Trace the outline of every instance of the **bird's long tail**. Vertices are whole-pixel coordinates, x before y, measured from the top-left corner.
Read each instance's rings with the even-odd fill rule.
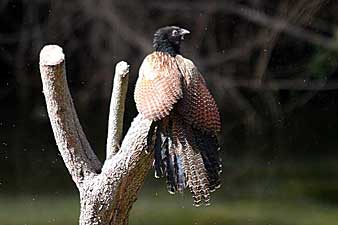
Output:
[[[194,200],[194,204],[198,206],[203,202],[207,205],[210,201],[210,192],[214,190],[220,185],[220,181],[219,177],[221,167],[219,158],[217,141],[214,136],[205,134],[198,130],[194,129],[178,117],[174,115],[172,115],[157,123],[155,147],[155,177],[165,176],[167,181],[167,188],[170,193],[183,192],[184,188],[189,188]]]

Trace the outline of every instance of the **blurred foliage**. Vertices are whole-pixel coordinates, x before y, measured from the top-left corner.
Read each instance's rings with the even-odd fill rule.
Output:
[[[310,77],[315,79],[319,79],[326,80],[332,75],[332,71],[333,71],[337,68],[338,58],[338,54],[336,51],[332,51],[323,49],[317,49],[317,54],[314,54],[313,58],[311,59],[310,59],[308,71],[311,73]]]

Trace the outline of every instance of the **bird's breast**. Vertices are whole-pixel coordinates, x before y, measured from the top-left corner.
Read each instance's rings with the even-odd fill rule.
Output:
[[[181,74],[177,74],[178,68],[176,61],[175,63],[175,58],[170,56],[169,54],[161,52],[152,52],[154,53],[148,55],[144,60],[144,61],[141,66],[139,71],[139,75],[142,79],[151,80],[155,80],[159,78],[157,77],[165,77],[178,76]]]

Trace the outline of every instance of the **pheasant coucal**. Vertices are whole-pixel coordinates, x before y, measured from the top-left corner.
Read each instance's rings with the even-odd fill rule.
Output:
[[[219,112],[214,99],[208,89],[202,76],[192,61],[180,55],[180,44],[184,37],[190,31],[174,26],[168,26],[159,29],[155,32],[153,42],[154,52],[146,56],[139,70],[139,76],[136,84],[134,96],[138,111],[146,118],[154,121],[148,137],[152,140],[155,136],[154,151],[155,159],[154,164],[156,177],[166,176],[169,193],[183,192],[185,186],[189,188],[193,196],[195,205],[199,206],[204,199],[205,205],[209,204],[210,198],[210,193],[220,186],[221,164],[219,154],[219,147],[216,135],[221,126]]]

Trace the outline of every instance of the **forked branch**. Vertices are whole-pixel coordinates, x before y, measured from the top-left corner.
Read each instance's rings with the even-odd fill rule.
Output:
[[[151,166],[152,154],[146,154],[148,132],[152,122],[139,115],[135,118],[119,149],[119,145],[122,137],[122,127],[125,99],[128,79],[129,65],[123,61],[116,66],[115,78],[110,110],[107,144],[107,156],[103,167],[91,147],[81,127],[68,89],[65,70],[65,58],[61,48],[55,45],[51,45],[43,48],[40,54],[40,69],[46,103],[49,116],[58,148],[71,175],[79,190],[81,207],[80,220],[80,225],[90,225],[94,224],[101,225],[112,224],[116,225],[127,224],[129,212],[147,173]]]

